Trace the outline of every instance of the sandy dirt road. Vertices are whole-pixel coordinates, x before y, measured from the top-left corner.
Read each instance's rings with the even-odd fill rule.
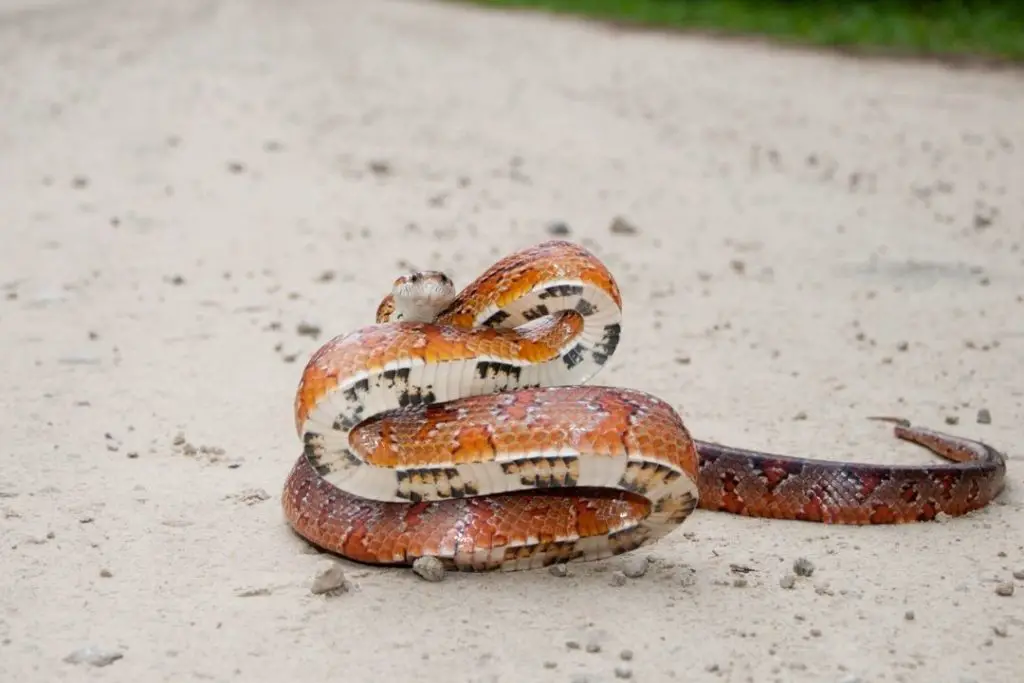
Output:
[[[1020,457],[1024,428],[1024,82],[1020,75],[850,60],[422,2],[96,1],[0,4],[0,326],[3,465],[0,471],[0,679],[14,681],[439,681],[944,682],[1013,683],[1024,670],[1024,480]],[[280,515],[279,490],[299,450],[290,408],[302,364],[326,338],[367,323],[394,276],[410,266],[444,268],[461,284],[511,249],[550,238],[552,223],[562,223],[611,266],[623,290],[626,320],[620,350],[595,382],[639,388],[672,402],[698,437],[808,456],[917,463],[932,459],[866,416],[893,414],[989,441],[1009,454],[1008,488],[992,508],[951,522],[901,527],[837,528],[698,512],[678,531],[640,556],[653,559],[640,578],[616,579],[636,559],[626,556],[553,574],[453,575],[433,584],[409,572],[341,564],[353,590],[330,598],[310,593],[312,578],[329,562],[291,534]],[[800,557],[815,567],[787,590],[780,584]],[[94,664],[64,661],[87,647]],[[636,231],[610,230],[618,216]]]

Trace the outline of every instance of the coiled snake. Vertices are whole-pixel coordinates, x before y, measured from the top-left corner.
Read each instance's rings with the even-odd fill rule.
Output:
[[[323,549],[369,564],[409,564],[421,556],[435,556],[451,568],[463,570],[524,569],[573,560],[594,560],[625,552],[657,540],[681,524],[698,507],[752,516],[848,524],[904,523],[964,514],[988,504],[1003,488],[1004,456],[985,444],[898,422],[895,436],[923,445],[950,462],[928,466],[886,466],[795,458],[694,440],[676,411],[662,399],[631,389],[581,385],[598,372],[618,347],[621,328],[621,296],[611,273],[594,255],[576,243],[555,240],[511,253],[458,293],[444,273],[425,271],[399,277],[378,308],[376,323],[332,339],[315,352],[304,369],[295,400],[295,424],[305,448],[288,476],[281,501],[288,521],[298,534]]]

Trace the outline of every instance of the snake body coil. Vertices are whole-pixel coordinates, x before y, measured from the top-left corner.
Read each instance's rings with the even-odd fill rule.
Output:
[[[984,444],[899,424],[896,435],[923,445],[954,462],[934,467],[893,467],[799,459],[694,440],[671,405],[646,393],[621,388],[581,385],[599,371],[619,345],[622,299],[612,275],[592,253],[571,242],[551,241],[505,256],[457,295],[445,274],[427,271],[400,277],[377,310],[377,323],[330,340],[313,355],[304,370],[295,401],[295,421],[305,449],[286,481],[282,504],[291,526],[311,543],[352,559],[375,564],[408,564],[420,556],[435,556],[453,569],[524,569],[565,561],[600,559],[651,543],[673,530],[698,506],[740,514],[839,523],[896,523],[964,513],[985,505],[1001,488],[1005,465],[1002,455]]]

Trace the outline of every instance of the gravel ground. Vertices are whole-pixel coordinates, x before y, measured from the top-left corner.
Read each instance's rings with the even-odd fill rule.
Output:
[[[379,681],[394,678],[440,681],[945,682],[1014,683],[1024,668],[1024,529],[1019,444],[1024,436],[1024,80],[1021,75],[849,59],[422,2],[113,0],[22,3],[0,2],[0,226],[0,342],[3,353],[0,561],[0,678],[23,681]],[[478,575],[371,569],[315,553],[288,531],[278,505],[282,483],[299,450],[290,410],[302,363],[326,338],[367,323],[394,275],[409,267],[443,268],[464,284],[503,253],[556,235],[582,241],[608,262],[623,288],[626,319],[620,350],[595,382],[647,390],[673,403],[697,437],[815,457],[922,463],[932,459],[865,417],[893,414],[987,441],[1008,453],[1007,490],[990,508],[959,520],[901,527],[839,528],[700,512],[651,550],[558,571]]]

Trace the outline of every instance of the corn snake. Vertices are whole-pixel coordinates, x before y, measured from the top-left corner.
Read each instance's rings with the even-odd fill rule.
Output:
[[[620,342],[622,300],[617,284],[605,265],[580,245],[556,239],[506,255],[458,294],[446,274],[427,270],[399,277],[378,308],[375,323],[331,339],[313,354],[304,369],[295,398],[295,425],[305,448],[288,476],[281,499],[287,521],[298,534],[316,546],[363,563],[408,565],[421,556],[435,556],[450,568],[462,570],[525,569],[560,562],[606,558],[655,542],[684,522],[697,507],[743,515],[842,524],[900,523],[960,515],[987,505],[1003,488],[1005,457],[986,444],[898,422],[895,436],[926,447],[950,462],[926,466],[893,466],[806,459],[730,447],[692,438],[678,413],[665,400],[631,389],[584,385],[607,361]]]

